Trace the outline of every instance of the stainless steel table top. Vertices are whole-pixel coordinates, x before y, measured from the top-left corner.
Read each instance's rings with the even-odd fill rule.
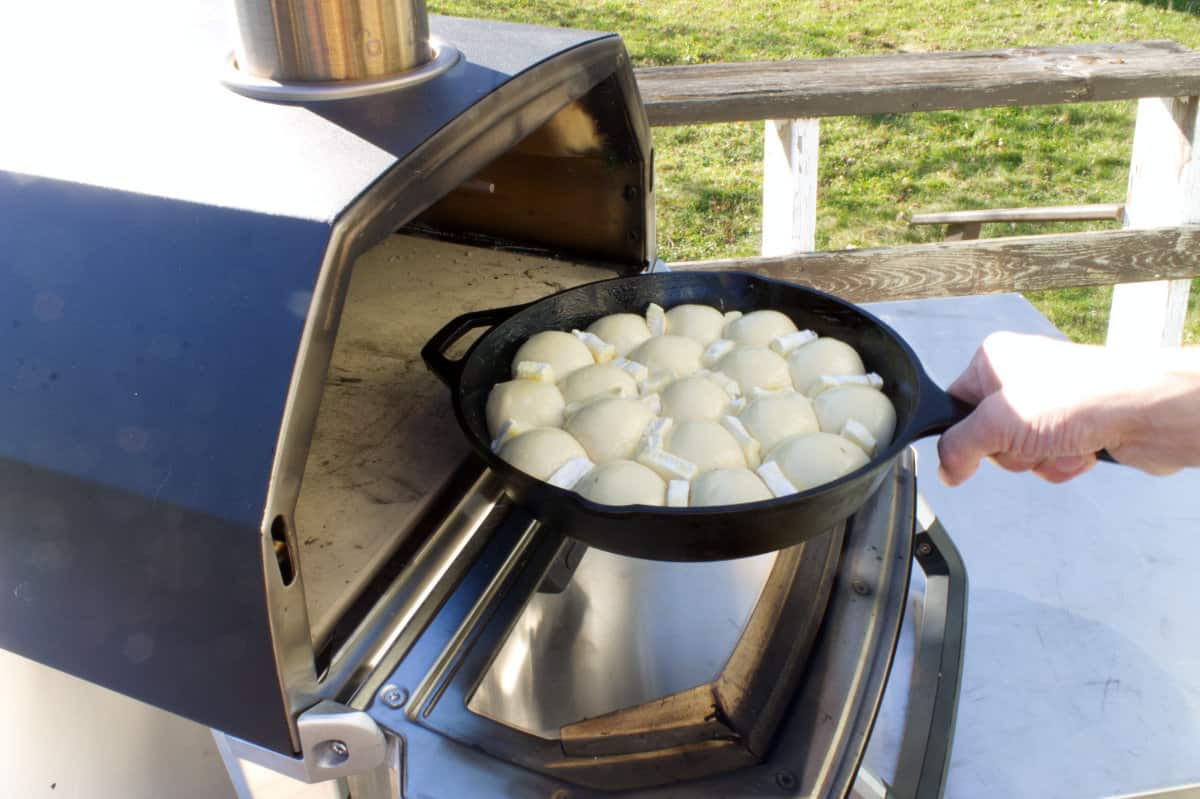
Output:
[[[951,490],[937,482],[935,438],[919,443],[919,489],[962,551],[970,581],[964,672],[947,797],[994,797],[1102,797],[1196,782],[1200,777],[1200,469],[1159,479],[1106,463],[1070,483],[1054,487],[1028,475],[1013,475],[987,463],[968,484]],[[876,304],[871,308],[907,338],[939,384],[948,385],[988,333],[1001,329],[1061,335],[1020,295],[1001,295]],[[899,720],[887,700],[876,731],[880,748],[897,733]]]

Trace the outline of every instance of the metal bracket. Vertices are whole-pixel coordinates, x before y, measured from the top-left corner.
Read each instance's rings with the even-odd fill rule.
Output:
[[[302,749],[307,782],[317,782],[370,771],[383,763],[386,755],[387,745],[382,730],[366,712],[350,709],[338,703],[326,700],[319,703],[300,715],[297,725]]]
[[[318,703],[300,715],[297,721],[302,756],[290,757],[214,730],[219,750],[231,775],[235,773],[236,759],[251,762],[306,783],[315,783],[369,772],[383,764],[387,755],[387,742],[381,729],[367,713],[351,709],[338,703],[326,700]]]

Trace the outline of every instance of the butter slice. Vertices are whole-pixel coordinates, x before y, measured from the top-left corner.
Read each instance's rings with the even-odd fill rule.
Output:
[[[869,455],[874,455],[877,445],[877,440],[863,424],[854,419],[848,419],[843,426],[840,435],[857,445]]]
[[[704,366],[710,368],[729,352],[733,350],[736,346],[735,342],[731,340],[722,338],[718,338],[709,344],[703,352],[701,357],[701,361]]]
[[[725,415],[720,418],[720,423],[737,441],[741,447],[748,465],[753,469],[758,467],[761,463],[761,456],[762,452],[760,442],[751,435],[740,419],[731,415]]]
[[[770,342],[769,346],[771,350],[784,357],[796,349],[817,339],[817,334],[807,329],[793,332],[779,336]]]
[[[780,497],[798,493],[798,489],[789,481],[775,461],[769,461],[758,467],[755,471],[764,482],[775,497]]]
[[[549,484],[565,489],[571,489],[594,468],[594,463],[584,456],[577,456],[568,461],[556,470],[547,480]]]
[[[652,449],[644,449],[635,456],[638,462],[671,479],[689,480],[695,477],[699,471],[695,464],[683,458],[662,450]]]
[[[501,448],[507,441],[532,429],[530,425],[511,418],[505,421],[502,425],[491,445],[492,452],[498,453]]]
[[[588,347],[596,363],[608,363],[616,358],[616,350],[614,346],[606,342],[594,333],[578,330],[572,330],[572,334]]]
[[[666,334],[666,317],[664,309],[656,303],[650,303],[646,312],[646,319],[647,325],[652,336],[660,336]]]
[[[639,390],[643,395],[656,394],[668,385],[675,380],[675,374],[667,370],[658,370],[649,374],[639,385]]]
[[[517,364],[515,377],[518,379],[550,384],[555,384],[556,380],[553,366],[549,363],[533,361],[522,361]]]
[[[625,371],[629,374],[639,383],[646,380],[649,375],[649,371],[647,367],[642,364],[621,357],[617,357],[612,363]]]
[[[654,449],[661,450],[665,448],[665,440],[667,434],[673,426],[674,420],[668,417],[657,417],[648,426],[642,437],[640,444],[640,449]]]
[[[847,385],[862,385],[877,389],[882,389],[883,381],[880,375],[874,372],[862,375],[824,375],[818,378],[808,389],[808,398],[813,399],[825,391],[837,387]]]

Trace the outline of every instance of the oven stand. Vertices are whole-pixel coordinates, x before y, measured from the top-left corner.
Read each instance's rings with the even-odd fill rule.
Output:
[[[914,558],[926,578],[918,617],[913,620],[913,667],[895,772],[890,780],[884,780],[864,766],[859,772],[852,791],[853,799],[932,799],[943,796],[949,763],[961,680],[968,583],[964,565],[957,548],[923,501],[918,499],[918,532],[915,539]]]

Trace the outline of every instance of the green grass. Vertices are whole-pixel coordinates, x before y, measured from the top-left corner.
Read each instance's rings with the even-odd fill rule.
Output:
[[[821,121],[817,246],[825,250],[938,240],[943,232],[935,226],[909,227],[907,217],[914,212],[1123,201],[1135,108],[1132,102],[825,119]],[[880,0],[670,0],[648,3],[627,0],[433,0],[431,10],[440,13],[620,32],[636,65],[663,65],[1008,47],[1167,38],[1200,49],[1200,2],[1112,2],[1108,0],[954,2],[929,0],[898,5]],[[760,246],[761,122],[655,129],[660,255],[667,261],[755,254]],[[1031,300],[1073,339],[1103,341],[1110,289],[1070,289],[1028,294]],[[988,225],[984,237],[1115,227],[1113,223],[1074,223],[1047,225]],[[1200,344],[1199,280],[1194,284],[1185,340]]]

